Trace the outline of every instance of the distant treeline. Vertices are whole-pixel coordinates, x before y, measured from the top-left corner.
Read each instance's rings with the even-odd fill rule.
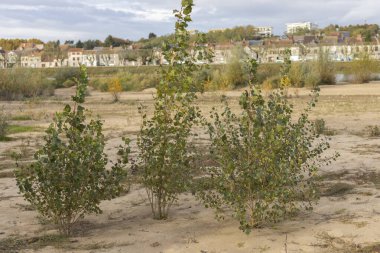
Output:
[[[44,42],[38,39],[33,38],[31,39],[0,39],[0,47],[4,50],[10,51],[11,50],[15,50],[23,43],[29,43],[40,44],[44,44]]]
[[[106,37],[103,41],[98,39],[88,40],[83,41],[67,40],[63,42],[53,41],[57,44],[67,44],[77,48],[83,48],[90,51],[96,47],[109,47],[111,46],[116,47],[120,46],[125,47],[133,44],[142,49],[150,49],[161,46],[163,42],[168,40],[172,35],[157,36],[155,33],[151,32],[146,37],[136,41],[120,38],[110,35]],[[209,42],[219,44],[227,43],[233,41],[237,41],[257,39],[259,38],[255,30],[255,27],[251,25],[245,26],[238,26],[231,28],[216,30],[212,30],[206,33],[207,38]],[[379,25],[375,24],[360,24],[343,26],[332,24],[313,32],[314,33],[318,32],[319,33],[328,35],[337,31],[349,31],[352,38],[360,35],[366,40],[370,41],[371,38],[379,34],[380,30]],[[27,40],[23,39],[0,39],[0,46],[5,50],[15,50],[21,43],[30,42],[37,44],[44,44],[40,39],[31,39]],[[311,31],[299,31],[304,34]],[[195,35],[193,35],[191,40],[195,40]]]

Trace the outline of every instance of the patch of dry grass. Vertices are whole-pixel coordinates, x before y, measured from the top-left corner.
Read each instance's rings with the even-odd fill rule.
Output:
[[[347,239],[340,237],[333,236],[325,232],[321,232],[317,237],[319,243],[315,244],[314,246],[322,248],[322,252],[330,253],[334,252],[335,253],[380,253],[380,242],[367,245],[356,244],[352,239]]]

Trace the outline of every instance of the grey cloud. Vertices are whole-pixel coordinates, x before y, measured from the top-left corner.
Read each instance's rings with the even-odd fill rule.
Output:
[[[45,40],[58,39],[103,39],[109,34],[125,38],[136,39],[147,36],[150,31],[159,34],[167,34],[173,30],[172,10],[179,7],[180,1],[168,0],[107,0],[63,0],[59,1],[51,0],[0,0],[0,37],[39,37]],[[369,22],[374,23],[380,23],[377,13],[377,0],[321,0],[315,1],[303,0],[195,0],[196,7],[194,13],[191,28],[206,31],[213,28],[231,27],[239,25],[274,25],[276,34],[282,34],[286,22],[312,21],[324,26],[331,23],[344,24]]]

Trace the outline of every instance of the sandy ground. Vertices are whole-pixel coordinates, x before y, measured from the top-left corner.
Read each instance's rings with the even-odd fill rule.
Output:
[[[348,185],[350,189],[328,196],[323,196],[312,212],[302,212],[292,219],[255,230],[248,236],[238,230],[237,222],[229,218],[220,222],[216,221],[212,210],[206,209],[190,194],[183,194],[173,208],[167,221],[152,220],[144,189],[134,186],[129,194],[101,204],[103,214],[95,216],[88,216],[81,222],[76,236],[68,242],[56,243],[43,248],[27,247],[20,252],[161,252],[165,253],[186,252],[320,252],[361,252],[356,250],[372,244],[380,244],[380,139],[368,136],[366,128],[370,125],[380,125],[380,82],[362,85],[341,85],[322,87],[320,101],[310,117],[325,119],[328,127],[335,133],[331,138],[331,152],[339,152],[341,156],[330,166],[322,168],[322,174],[326,185],[331,186],[338,183]],[[32,146],[40,145],[43,132],[36,132],[13,135],[13,141],[0,143],[0,243],[9,238],[30,238],[57,233],[52,226],[44,224],[18,193],[15,181],[11,174],[14,164],[10,156],[12,150],[24,149],[26,154],[31,152],[27,150],[26,143],[30,142]],[[152,106],[152,90],[136,93],[122,93],[120,103],[112,103],[111,95],[92,91],[86,103],[87,108],[104,119],[105,131],[108,140],[106,149],[112,158],[123,134],[134,139],[141,123],[137,108],[139,104]],[[57,90],[55,97],[45,100],[38,99],[24,102],[0,102],[13,115],[29,115],[32,120],[11,122],[14,124],[46,127],[51,121],[54,112],[62,109],[65,102],[69,100],[72,89]],[[240,91],[207,93],[200,96],[199,105],[205,113],[219,104],[219,96],[223,94],[228,96],[234,108],[237,109],[236,101]],[[303,107],[308,98],[308,90],[290,90],[297,112]]]

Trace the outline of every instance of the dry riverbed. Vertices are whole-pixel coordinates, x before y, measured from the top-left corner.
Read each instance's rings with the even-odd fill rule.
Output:
[[[54,227],[46,223],[19,194],[13,174],[14,164],[12,152],[21,151],[25,160],[30,159],[33,152],[42,143],[43,129],[49,125],[55,112],[61,110],[74,90],[70,89],[57,90],[55,96],[47,99],[37,99],[19,102],[0,102],[11,114],[14,133],[10,135],[11,141],[0,142],[0,252],[161,252],[165,253],[190,252],[216,253],[225,252],[380,252],[380,136],[371,136],[369,126],[380,126],[380,83],[357,85],[342,85],[322,87],[319,103],[310,116],[314,119],[319,118],[325,119],[331,141],[331,152],[339,151],[340,157],[330,166],[322,168],[321,175],[323,182],[322,197],[312,212],[302,212],[289,220],[255,230],[248,236],[239,231],[237,222],[229,218],[221,222],[216,221],[212,210],[206,209],[190,194],[183,194],[166,221],[152,220],[144,189],[135,185],[128,194],[110,201],[105,201],[100,205],[104,212],[100,215],[89,216],[80,222],[74,238],[67,239],[59,237]],[[106,150],[112,160],[115,155],[117,146],[121,143],[120,137],[127,135],[134,141],[141,122],[138,110],[139,103],[152,107],[152,90],[137,93],[122,93],[120,103],[111,103],[112,98],[109,94],[92,91],[86,102],[86,107],[104,120],[104,129],[108,140]],[[220,106],[219,99],[222,93],[229,98],[234,110],[238,110],[237,101],[240,91],[208,93],[201,96],[198,102],[200,107],[206,114],[214,106]],[[299,113],[308,99],[308,89],[289,90],[296,109]]]

